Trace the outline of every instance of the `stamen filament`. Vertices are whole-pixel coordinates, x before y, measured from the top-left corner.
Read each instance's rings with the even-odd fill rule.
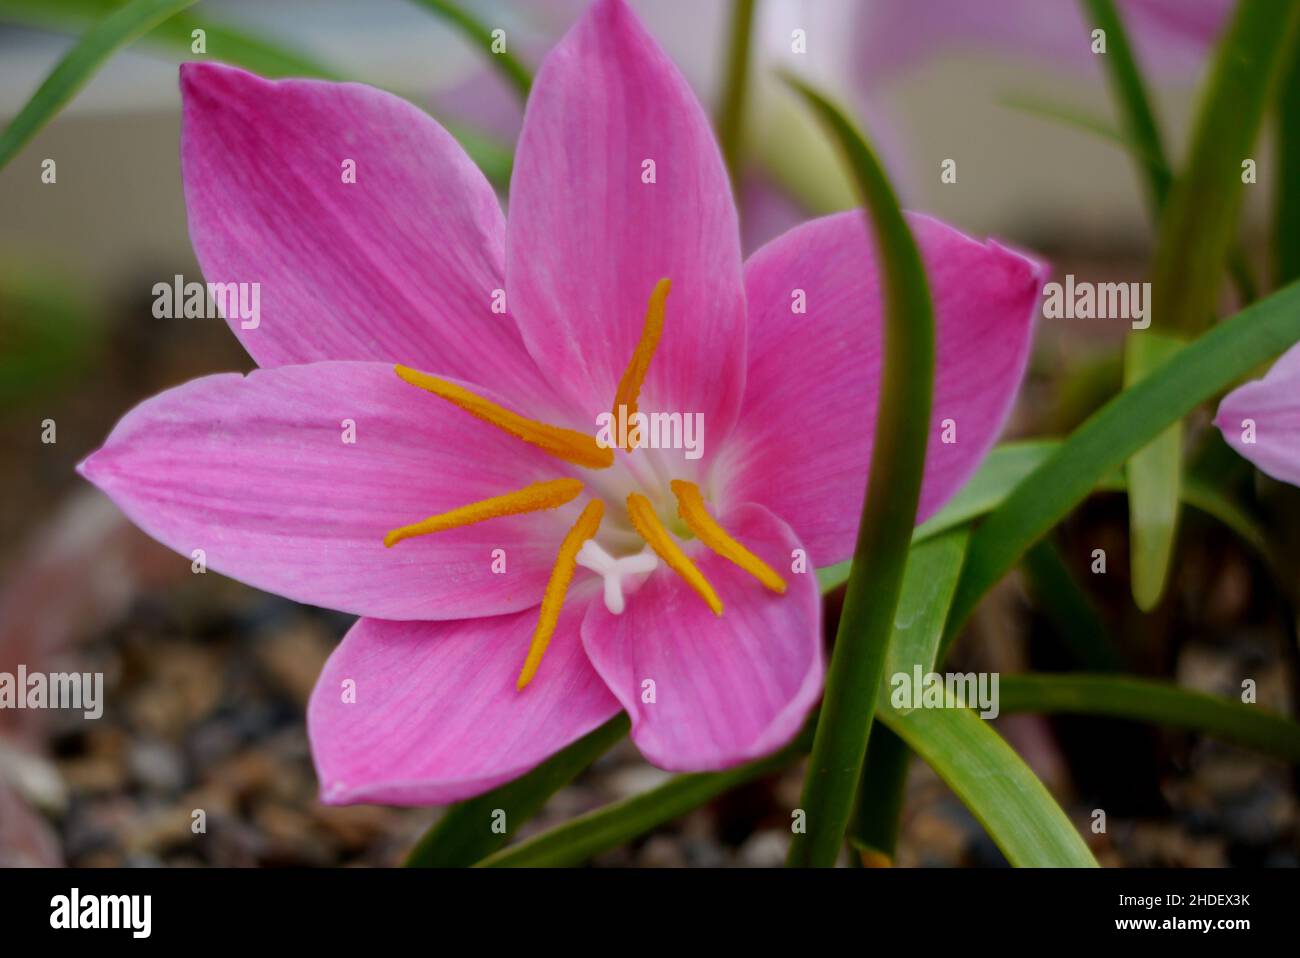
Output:
[[[593,499],[587,505],[562,542],[541,602],[539,617],[524,665],[517,681],[517,689],[522,690],[532,681],[557,626],[563,603],[576,568],[576,556],[584,543],[595,536],[603,516],[603,502]]]
[[[392,530],[384,538],[385,547],[390,547],[406,539],[443,531],[499,517],[556,508],[573,500],[583,491],[583,483],[576,479],[566,478],[535,483],[513,492],[466,505],[449,511],[431,516],[419,522]]]
[[[787,585],[783,578],[765,562],[732,537],[706,510],[702,495],[697,485],[688,481],[675,479],[669,484],[678,501],[678,515],[705,545],[756,578],[767,588],[777,593],[785,593]]]
[[[524,417],[458,385],[401,365],[395,365],[395,372],[404,381],[443,398],[472,415],[560,459],[586,468],[601,469],[611,467],[614,461],[613,449],[600,447],[593,435],[554,426]]]
[[[640,339],[617,388],[612,410],[615,422],[630,422],[637,411],[638,397],[663,331],[666,299],[671,287],[670,279],[662,278],[655,286],[651,294]],[[635,446],[634,436],[636,429],[628,429],[625,448],[630,452]],[[620,407],[626,407],[620,416]]]
[[[640,493],[632,492],[627,499],[628,515],[633,526],[653,550],[705,601],[716,615],[721,616],[723,612],[722,602],[709,582],[675,542],[660,521],[648,499]]]

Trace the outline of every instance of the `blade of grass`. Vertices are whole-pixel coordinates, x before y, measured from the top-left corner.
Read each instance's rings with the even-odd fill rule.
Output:
[[[501,848],[510,836],[493,832],[494,812],[504,811],[508,829],[516,830],[539,811],[550,797],[624,737],[631,727],[627,715],[620,714],[550,758],[528,773],[492,791],[452,806],[412,849],[404,863],[404,867],[468,867]]]
[[[1081,0],[1090,27],[1104,29],[1106,36],[1106,53],[1101,57],[1114,98],[1119,107],[1127,140],[1135,145],[1134,155],[1142,165],[1143,179],[1153,220],[1158,221],[1170,187],[1170,174],[1162,140],[1141,73],[1134,58],[1124,26],[1112,0]]]
[[[497,52],[492,51],[494,40],[492,27],[477,17],[463,5],[446,0],[411,0],[417,5],[425,8],[436,14],[458,30],[469,42],[483,51],[492,63],[516,91],[522,101],[526,100],[531,87],[532,75],[529,69],[507,49]]]
[[[1277,107],[1275,202],[1273,224],[1273,285],[1282,285],[1300,277],[1300,34],[1293,37],[1279,85]]]
[[[708,802],[733,788],[784,768],[807,751],[811,737],[811,722],[804,732],[786,748],[764,759],[721,772],[677,775],[660,786],[577,817],[557,827],[493,854],[479,863],[480,867],[560,867],[577,865],[604,851],[617,847]]]
[[[971,532],[962,526],[911,547],[888,649],[881,696],[887,698],[892,675],[912,676],[915,666],[925,673],[933,671],[947,613],[957,582]],[[864,865],[888,864],[894,852],[910,750],[887,729],[876,725],[871,733],[859,785],[855,811],[848,836]]]
[[[739,189],[739,168],[747,96],[750,55],[756,0],[732,0],[732,10],[724,85],[715,125],[722,154],[728,170],[734,191]]]
[[[239,66],[266,77],[304,76],[338,80],[342,78],[337,72],[319,63],[308,55],[278,43],[267,41],[245,31],[183,12],[169,18],[143,36],[140,41],[188,56],[192,48],[192,31],[202,29],[206,35],[207,56]],[[78,32],[95,20],[122,6],[121,0],[60,0],[56,3],[49,0],[0,0],[0,20],[47,28],[63,32]]]
[[[978,820],[1014,867],[1097,867],[1097,863],[1078,832],[1039,779],[992,727],[968,708],[920,708],[903,715],[891,709],[881,709],[879,718],[941,777]]]
[[[945,646],[951,642],[981,597],[1019,561],[1024,552],[1091,492],[1100,481],[1134,453],[1197,406],[1300,340],[1300,283],[1293,283],[1210,330],[1138,383],[1106,404],[1070,437],[1048,460],[1027,476],[974,533],[945,632]]]
[[[861,198],[869,212],[881,274],[884,319],[882,373],[872,461],[843,610],[828,672],[821,714],[802,797],[808,831],[794,835],[788,862],[794,866],[831,866],[836,862],[850,820],[917,510],[927,444],[934,365],[933,308],[920,255],[888,180],[862,135],[835,105],[794,77],[786,79],[828,128],[845,156]]]
[[[1174,183],[1162,215],[1152,278],[1150,310],[1154,326],[1167,337],[1184,336],[1206,327],[1214,316],[1219,290],[1234,238],[1244,188],[1241,166],[1257,136],[1283,53],[1300,22],[1300,5],[1288,0],[1254,0],[1239,4],[1219,46],[1210,80],[1199,107],[1186,168]],[[1167,579],[1177,522],[1177,492],[1182,456],[1182,427],[1175,422],[1150,445],[1137,453],[1128,464],[1133,599],[1147,611],[1157,605]],[[1126,344],[1126,383],[1131,385],[1147,376],[1171,352],[1173,339],[1158,339],[1153,330],[1131,333]]]
[[[1037,606],[1050,620],[1063,644],[1080,664],[1093,671],[1116,672],[1123,668],[1123,661],[1109,638],[1107,628],[1091,598],[1077,582],[1054,543],[1044,538],[1026,552],[1023,565],[1028,581],[1028,586]]]
[[[1029,712],[1081,714],[1114,717],[1188,729],[1233,742],[1292,763],[1300,763],[1300,723],[1262,708],[1163,683],[1120,676],[1071,673],[1001,676],[999,693],[1002,714]]]
[[[16,154],[75,94],[113,53],[143,35],[174,14],[193,4],[197,0],[133,0],[99,21],[82,36],[59,62],[0,136],[0,168],[4,167]]]

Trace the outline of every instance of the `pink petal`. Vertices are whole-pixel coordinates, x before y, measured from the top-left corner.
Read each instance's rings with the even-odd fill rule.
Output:
[[[693,559],[723,601],[724,614],[718,618],[678,576],[661,566],[628,600],[622,615],[611,615],[601,601],[593,602],[582,625],[583,644],[593,665],[632,719],[632,738],[648,760],[664,769],[689,771],[725,768],[769,753],[793,739],[820,695],[823,675],[820,597],[813,572],[791,573],[792,551],[802,547],[789,526],[758,505],[742,505],[722,520],[727,530],[787,579],[787,593],[777,596],[730,562],[700,547]],[[646,681],[654,681],[655,702],[643,702]]]
[[[1214,421],[1228,443],[1241,455],[1271,477],[1295,485],[1300,485],[1300,343],[1282,356],[1264,378],[1243,385],[1224,398]],[[1245,442],[1247,428],[1244,421],[1250,419],[1254,424],[1254,442]]]
[[[703,413],[712,442],[722,439],[733,421],[743,380],[744,305],[737,221],[726,173],[706,116],[681,75],[621,0],[597,0],[542,64],[528,104],[512,178],[506,271],[512,308],[536,363],[571,394],[582,416],[609,411],[618,384],[639,339],[650,294],[661,277],[672,281],[664,333],[642,394],[642,410]],[[655,161],[656,183],[642,183],[643,160]]]
[[[616,714],[620,708],[586,660],[577,634],[586,603],[571,598],[534,681],[521,692],[515,688],[538,616],[535,609],[499,617],[451,622],[393,622],[367,618],[359,621],[328,660],[308,705],[308,727],[324,803],[337,804],[368,802],[401,805],[438,805],[473,796],[517,777]],[[345,682],[354,682],[354,702],[345,702]]]
[[[817,566],[839,562],[851,556],[870,459],[880,371],[880,301],[873,249],[861,211],[851,211],[812,221],[765,246],[747,262],[746,277],[751,326],[748,376],[741,420],[712,476],[724,502],[760,501],[793,525]],[[936,314],[936,377],[925,478],[917,522],[929,517],[968,478],[1000,433],[1024,374],[1039,295],[1046,274],[1043,267],[994,243],[981,244],[932,219],[909,216],[927,270]],[[943,444],[941,423],[949,418],[956,423],[956,443]],[[806,293],[806,314],[792,312],[794,290]]]
[[[375,363],[325,363],[205,377],[141,403],[118,424],[104,446],[78,468],[147,533],[189,558],[195,548],[205,550],[208,568],[304,603],[396,619],[446,619],[499,614],[527,608],[539,602],[560,541],[580,502],[552,512],[501,518],[384,547],[384,533],[439,512],[563,474],[563,464],[401,380],[389,366]],[[492,573],[494,549],[506,550],[506,574]],[[355,444],[344,443],[344,420],[355,422]]]
[[[403,363],[526,395],[540,383],[511,317],[492,311],[494,289],[504,289],[504,217],[490,185],[452,137],[426,114],[399,98],[365,86],[309,80],[267,81],[238,69],[210,64],[185,64],[181,74],[183,101],[182,164],[192,243],[208,282],[260,282],[260,324],[253,330],[231,316],[229,324],[261,367],[329,360],[378,360]],[[343,162],[356,161],[355,183],[343,183]]]

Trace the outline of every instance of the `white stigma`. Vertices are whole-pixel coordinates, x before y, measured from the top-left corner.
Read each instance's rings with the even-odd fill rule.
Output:
[[[583,543],[575,558],[576,564],[603,576],[605,605],[611,614],[620,615],[625,609],[623,583],[626,577],[637,577],[654,571],[658,564],[658,557],[648,548],[637,554],[615,558],[594,541],[589,539]],[[639,581],[635,580],[629,585],[639,585]]]

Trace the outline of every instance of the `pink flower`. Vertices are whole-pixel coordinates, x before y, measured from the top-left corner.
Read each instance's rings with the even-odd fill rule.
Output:
[[[406,102],[364,86],[293,80],[272,83],[224,66],[184,66],[182,160],[193,244],[209,281],[260,281],[262,316],[255,329],[230,324],[262,369],[199,379],[151,399],[129,413],[81,470],[147,532],[187,556],[201,548],[211,569],[296,600],[362,614],[326,665],[307,715],[324,801],[423,804],[456,800],[507,782],[624,709],[642,754],[664,769],[718,769],[759,756],[789,741],[819,697],[823,674],[819,595],[812,569],[850,557],[869,459],[879,376],[879,289],[863,215],[834,215],[791,230],[742,264],[730,188],[704,113],[671,63],[620,0],[598,0],[544,62],[533,89],[515,163],[508,225],[488,184],[445,131]],[[912,217],[937,304],[938,354],[931,442],[919,519],[929,516],[969,475],[997,436],[1023,374],[1043,270],[997,244],[980,244],[928,218]],[[680,449],[602,449],[593,436],[617,401],[646,412],[701,414],[708,433],[699,459]],[[958,442],[941,442],[944,419],[954,420]],[[343,161],[355,160],[355,183],[342,182]]]
[[[1300,485],[1300,343],[1285,353],[1262,379],[1245,384],[1226,396],[1221,403],[1214,421],[1228,443],[1240,454],[1272,478],[1294,485]]]

